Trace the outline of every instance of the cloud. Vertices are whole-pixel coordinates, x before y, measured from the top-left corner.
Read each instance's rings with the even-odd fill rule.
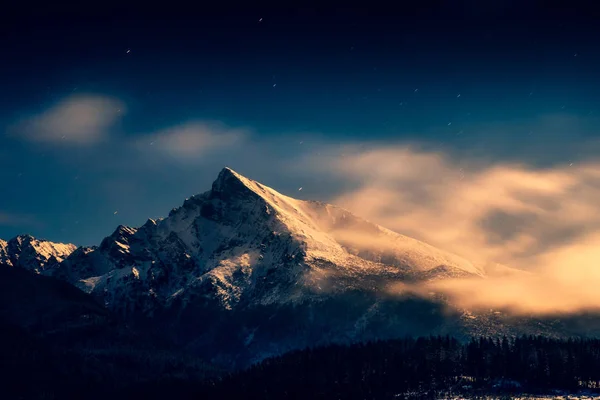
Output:
[[[600,311],[600,293],[597,288],[600,283],[600,271],[597,264],[600,259],[600,235],[594,235],[578,243],[556,249],[539,256],[536,273],[507,276],[492,276],[483,280],[463,279],[440,281],[427,285],[429,290],[445,293],[450,297],[451,301],[461,307],[473,309],[498,309],[516,313],[556,314],[586,311]]]
[[[44,112],[26,120],[17,125],[17,132],[21,137],[34,142],[62,144],[89,145],[103,140],[110,134],[109,130],[125,112],[125,105],[118,100],[110,97],[95,95],[74,95],[63,100]]]
[[[231,129],[220,123],[214,122],[194,121],[178,126],[172,127],[137,140],[135,145],[141,150],[166,155],[181,160],[188,160],[197,158],[206,155],[207,153],[232,147],[240,144],[246,137],[248,133],[242,129]]]
[[[11,213],[7,213],[0,210],[0,226],[20,227],[21,226],[38,226],[39,222],[31,216]]]
[[[465,306],[488,308],[506,308],[519,312],[568,312],[581,309],[596,309],[600,304],[600,294],[596,294],[600,279],[600,162],[593,161],[536,168],[520,163],[492,163],[454,158],[446,153],[422,150],[414,146],[396,145],[375,145],[368,147],[348,145],[336,150],[323,151],[321,156],[304,160],[322,173],[332,175],[348,183],[346,190],[330,201],[386,227],[465,257],[478,265],[487,267],[498,263],[533,272],[533,274],[492,275],[486,279],[449,281],[437,284],[436,289],[447,293],[455,303]]]

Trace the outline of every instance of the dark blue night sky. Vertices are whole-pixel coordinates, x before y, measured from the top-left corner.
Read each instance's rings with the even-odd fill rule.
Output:
[[[203,12],[106,7],[101,10],[57,8],[9,12],[2,17],[0,79],[0,178],[3,182],[0,200],[0,238],[7,239],[20,233],[79,244],[95,244],[119,224],[141,225],[146,218],[165,215],[190,195],[207,190],[220,169],[226,165],[295,197],[328,200],[343,191],[345,184],[333,176],[303,167],[302,160],[348,144],[367,146],[412,144],[442,152],[456,159],[484,159],[488,162],[516,162],[542,168],[559,163],[571,163],[596,157],[600,125],[600,26],[593,10],[567,2],[489,2],[461,1],[453,2],[421,2],[392,11],[361,8],[276,10],[268,8],[207,9]],[[169,133],[188,132],[169,140]]]

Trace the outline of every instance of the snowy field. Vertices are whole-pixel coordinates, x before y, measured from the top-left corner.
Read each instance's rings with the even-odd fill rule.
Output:
[[[489,400],[503,400],[507,399],[520,400],[548,400],[552,399],[575,400],[600,400],[600,396],[598,395],[593,396],[589,395],[551,395],[545,396],[535,395],[527,396],[529,395],[511,396],[506,395],[504,396],[468,397],[443,397],[438,400],[470,400],[474,399]]]

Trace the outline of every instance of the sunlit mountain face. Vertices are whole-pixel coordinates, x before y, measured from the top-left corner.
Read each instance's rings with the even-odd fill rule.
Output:
[[[537,360],[569,359],[570,372],[536,364],[547,375],[513,377],[522,387],[539,388],[542,381],[592,388],[596,379],[579,371],[594,369],[577,351],[597,345],[590,340],[575,350],[568,337],[596,338],[599,332],[600,190],[600,41],[599,13],[583,4],[458,1],[399,4],[395,10],[365,6],[281,8],[258,6],[207,7],[200,15],[168,4],[160,9],[105,5],[102,9],[60,5],[8,6],[0,17],[0,183],[0,262],[5,290],[0,298],[0,323],[16,349],[40,349],[38,369],[56,370],[56,377],[39,377],[40,394],[78,370],[79,392],[88,384],[103,384],[109,392],[158,379],[195,383],[296,350],[282,376],[292,376],[290,364],[319,360],[301,349],[317,346],[360,346],[367,341],[405,339],[402,352],[425,343],[441,354],[493,354],[497,357],[532,357],[511,340],[524,334],[554,339],[526,339]],[[508,371],[472,377],[468,369],[480,364],[462,359],[451,361],[465,369],[447,387],[477,387],[503,387]],[[414,342],[406,337],[449,335],[457,340]],[[13,376],[21,378],[33,358],[24,357]],[[244,388],[252,375],[230,377]],[[468,345],[469,340],[486,336],[495,341]],[[73,395],[69,390],[53,392],[57,398]],[[273,393],[291,393],[284,383]],[[54,360],[67,354],[63,367]],[[348,354],[364,354],[352,347]]]

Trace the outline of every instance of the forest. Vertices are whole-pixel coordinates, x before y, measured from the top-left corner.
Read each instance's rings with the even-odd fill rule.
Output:
[[[178,362],[169,356],[162,356],[151,349],[140,351],[135,360],[127,360],[127,352],[113,351],[100,358],[97,352],[74,352],[61,346],[48,346],[47,341],[31,338],[22,332],[2,329],[2,398],[72,398],[77,397],[111,399],[130,398],[158,399],[171,398],[194,399],[387,399],[436,398],[452,396],[471,398],[488,395],[509,396],[519,394],[540,394],[590,392],[600,392],[600,339],[556,339],[528,336],[513,338],[475,338],[465,343],[448,336],[410,338],[344,345],[333,345],[296,351],[262,361],[245,370],[226,373],[204,367],[205,373],[199,373],[191,354]]]
[[[447,336],[382,341],[348,346],[332,346],[293,352],[283,356],[266,360],[245,371],[230,375],[205,386],[201,398],[219,398],[302,399],[311,398],[334,399],[366,399],[435,398],[454,395],[473,396],[492,394],[540,393],[594,391],[600,388],[600,339],[579,339],[561,340],[542,337],[494,338],[475,338],[465,344]]]

